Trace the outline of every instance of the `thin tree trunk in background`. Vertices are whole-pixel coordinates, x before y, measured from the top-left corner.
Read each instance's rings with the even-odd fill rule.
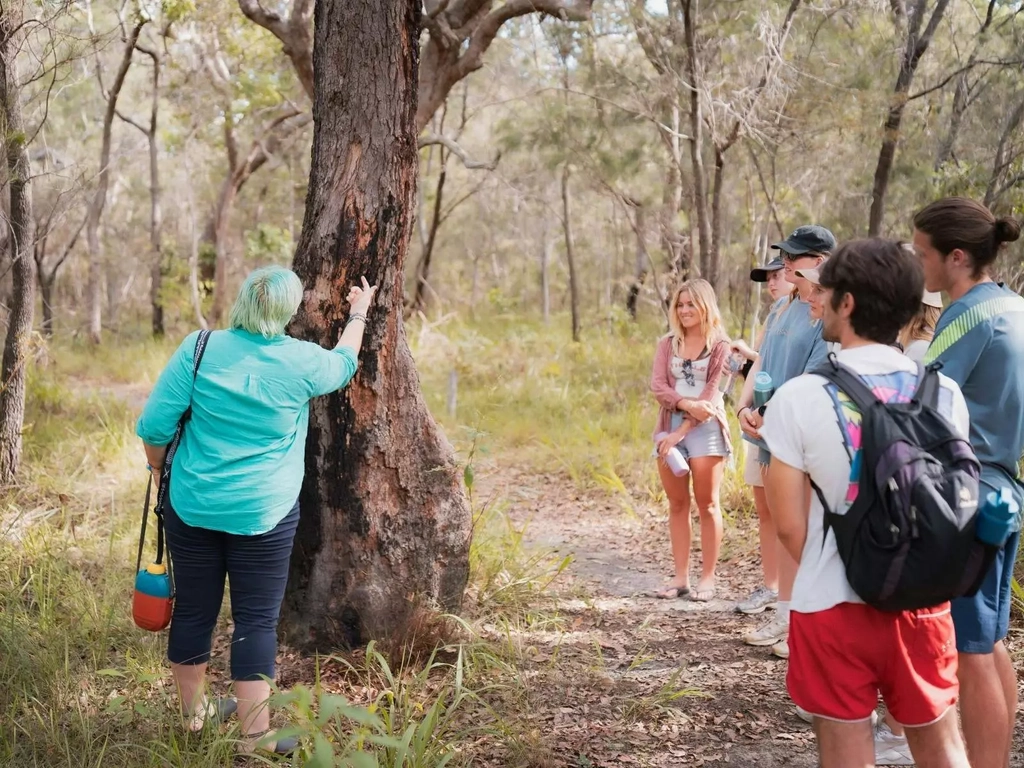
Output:
[[[702,100],[700,96],[700,76],[696,48],[696,24],[692,0],[682,0],[684,23],[684,35],[686,50],[685,63],[685,74],[690,101],[690,151],[693,174],[693,196],[699,236],[699,263],[702,276],[707,276],[711,270],[710,257],[712,242],[712,227],[707,204],[706,183],[703,155],[703,117]]]
[[[26,143],[26,129],[23,118],[17,61],[23,10],[18,4],[7,2],[0,10],[0,85],[4,124],[3,131],[6,152],[10,206],[9,214],[13,288],[8,325],[3,354],[0,387],[0,485],[9,486],[15,479],[21,460],[25,405],[26,369],[30,351],[34,304],[35,283],[33,249],[34,225],[30,185],[31,172]]]
[[[208,330],[208,324],[202,310],[202,304],[199,289],[199,256],[201,239],[196,215],[194,193],[189,157],[189,148],[186,143],[183,165],[185,178],[185,191],[186,211],[189,223],[190,245],[188,264],[189,268],[189,292],[194,316],[198,327],[204,330]]]
[[[548,215],[544,214],[542,218],[540,260],[540,282],[542,317],[543,321],[546,325],[550,319],[550,281],[549,268],[553,241],[550,236]]]
[[[1010,141],[1024,120],[1024,93],[1011,111],[1007,114],[996,150],[990,179],[987,185],[983,203],[989,207],[995,204],[999,197],[1008,190],[1015,180],[1019,182],[1021,178],[1013,179],[1000,188],[1000,183],[1011,161],[1007,156],[1007,148]]]
[[[232,125],[226,121],[224,128],[228,162],[228,174],[222,183],[215,208],[203,234],[203,241],[212,245],[215,255],[215,262],[213,276],[213,297],[209,320],[213,324],[219,323],[227,311],[230,288],[227,279],[229,269],[228,232],[232,213],[240,191],[250,178],[312,121],[312,115],[294,110],[286,111],[272,121],[252,144],[248,154],[242,159],[239,154]]]
[[[561,177],[561,191],[563,207],[563,228],[569,279],[572,332],[572,340],[578,342],[580,338],[579,293],[575,260],[575,245],[572,227],[571,212],[570,170],[568,162],[564,162]]]
[[[100,223],[106,203],[109,178],[112,130],[118,99],[133,57],[134,49],[145,21],[133,27],[124,43],[124,50],[120,64],[110,89],[106,96],[106,105],[102,129],[102,141],[96,189],[89,207],[86,228],[86,239],[89,256],[87,294],[89,319],[88,330],[90,340],[95,344],[100,344],[102,333],[102,309],[103,253],[99,235]],[[97,78],[101,74],[97,59]]]
[[[636,221],[635,228],[636,248],[634,272],[634,278],[627,295],[626,308],[631,318],[636,322],[639,296],[648,272],[649,257],[647,252],[645,240],[646,230],[646,218],[644,205],[636,205]]]
[[[976,63],[987,33],[995,18],[995,11],[999,0],[989,0],[986,16],[976,36],[976,41],[963,72],[958,76],[954,96],[949,124],[936,154],[934,169],[937,171],[952,158],[965,113],[972,100],[971,96],[970,73]]]
[[[880,236],[885,212],[885,199],[899,139],[901,124],[911,85],[922,56],[927,50],[947,6],[950,0],[937,0],[924,32],[920,32],[927,6],[927,0],[917,0],[907,22],[907,39],[901,59],[900,67],[883,130],[883,138],[874,175],[869,221],[868,236]]]
[[[722,226],[721,209],[722,193],[725,171],[725,150],[716,148],[715,153],[714,187],[712,197],[711,221],[712,239],[708,254],[708,271],[703,275],[717,290],[719,281]]]
[[[150,123],[147,135],[150,169],[150,196],[151,200],[150,237],[152,253],[150,300],[152,313],[152,331],[154,336],[161,337],[165,332],[163,301],[161,297],[163,272],[161,191],[159,172],[159,161],[158,113],[160,94],[160,73],[161,63],[160,56],[155,52],[147,52],[153,63],[153,75]]]
[[[293,266],[308,290],[290,330],[296,336],[333,348],[346,322],[348,288],[363,276],[380,287],[367,325],[358,374],[346,389],[311,402],[306,457],[306,476],[300,499],[302,509],[282,616],[284,633],[301,648],[331,651],[377,639],[404,639],[420,606],[458,611],[468,576],[468,552],[473,523],[452,448],[436,425],[423,400],[402,319],[404,265],[412,232],[418,160],[415,119],[421,0],[317,0],[314,27],[314,125],[311,167],[305,217]]]
[[[435,193],[435,197],[427,240],[416,267],[416,283],[413,301],[410,308],[412,312],[422,311],[426,309],[428,302],[426,292],[429,282],[429,274],[432,256],[441,219],[443,193],[447,171],[447,162],[449,155],[442,147],[441,152],[440,168]]]

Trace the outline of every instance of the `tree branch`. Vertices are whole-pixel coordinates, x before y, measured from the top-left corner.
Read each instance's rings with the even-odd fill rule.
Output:
[[[1024,64],[1024,60],[1002,60],[998,61],[984,60],[973,60],[964,66],[958,69],[946,77],[937,84],[908,96],[905,100],[910,101],[921,98],[943,88],[956,77],[970,70],[979,65],[992,66],[1015,66]]]
[[[558,18],[564,21],[585,21],[590,18],[593,0],[507,0],[502,5],[488,13],[472,33],[466,52],[459,57],[455,67],[455,83],[481,66],[484,52],[488,49],[502,26],[512,19],[536,12]]]
[[[293,0],[292,8],[287,20],[275,11],[265,9],[258,0],[238,0],[240,9],[249,20],[271,32],[282,44],[284,52],[292,62],[296,74],[307,96],[312,100],[314,91],[312,54],[313,40],[312,19],[314,4],[313,0]]]
[[[150,132],[147,128],[128,116],[124,114],[119,110],[115,109],[116,116],[123,121],[134,127],[148,137]]]
[[[494,170],[497,166],[501,156],[500,152],[490,161],[471,160],[464,149],[452,139],[441,134],[431,133],[421,134],[418,140],[418,148],[434,145],[440,145],[459,158],[467,169],[472,170],[482,169],[487,170]]]

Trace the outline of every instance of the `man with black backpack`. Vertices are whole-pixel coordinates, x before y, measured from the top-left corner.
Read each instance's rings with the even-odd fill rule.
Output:
[[[982,548],[975,546],[973,524],[978,502],[978,464],[966,440],[969,419],[963,396],[952,380],[924,370],[891,347],[903,325],[917,312],[923,288],[922,268],[914,254],[896,242],[874,239],[845,243],[820,269],[824,339],[841,343],[841,351],[820,369],[787,382],[774,395],[760,433],[772,452],[767,491],[781,542],[799,563],[791,606],[787,686],[795,704],[813,714],[822,768],[863,768],[875,765],[871,721],[880,691],[894,719],[906,727],[907,741],[920,768],[969,768],[954,711],[958,696],[957,657],[948,599],[970,587],[936,570],[978,572]]]
[[[1018,240],[1022,227],[1012,218],[997,218],[983,205],[967,198],[952,197],[936,201],[915,214],[913,242],[923,268],[928,290],[945,292],[952,301],[940,317],[924,362],[941,364],[941,370],[961,386],[970,414],[970,439],[981,465],[981,496],[1006,488],[1020,506],[1023,502],[1018,479],[1018,464],[1024,445],[1024,298],[990,277],[1002,244]],[[1016,520],[980,590],[972,597],[955,600],[952,607],[959,657],[960,705],[964,736],[973,768],[1005,768],[1009,763],[1017,704],[1017,683],[1013,665],[1003,641],[1008,632],[1012,582],[1021,522]]]

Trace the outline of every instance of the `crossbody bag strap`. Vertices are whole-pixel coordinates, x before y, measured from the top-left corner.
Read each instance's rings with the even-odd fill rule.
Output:
[[[164,540],[163,512],[169,490],[171,467],[182,437],[185,426],[190,419],[192,414],[191,395],[189,404],[179,421],[173,438],[167,450],[163,467],[154,510],[157,520],[157,552],[156,563],[161,563],[163,559],[165,541]],[[193,369],[193,392],[197,374],[212,332],[208,330],[201,330],[197,338],[194,354]],[[145,530],[145,516],[142,529]],[[170,572],[170,566],[168,561],[168,572]]]
[[[136,573],[141,569],[145,540],[151,496],[152,486],[152,474],[150,474],[147,485],[142,515],[142,519],[137,558]]]

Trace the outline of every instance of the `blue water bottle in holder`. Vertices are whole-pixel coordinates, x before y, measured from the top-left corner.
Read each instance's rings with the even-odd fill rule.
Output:
[[[754,382],[753,397],[755,409],[759,409],[765,406],[774,393],[774,388],[771,376],[767,372],[761,371],[756,374]]]
[[[976,520],[975,536],[980,541],[991,546],[1002,547],[1006,542],[1015,526],[1020,509],[1019,505],[1013,497],[1011,489],[1004,486],[998,492],[992,491],[987,494],[983,505],[979,510]]]

